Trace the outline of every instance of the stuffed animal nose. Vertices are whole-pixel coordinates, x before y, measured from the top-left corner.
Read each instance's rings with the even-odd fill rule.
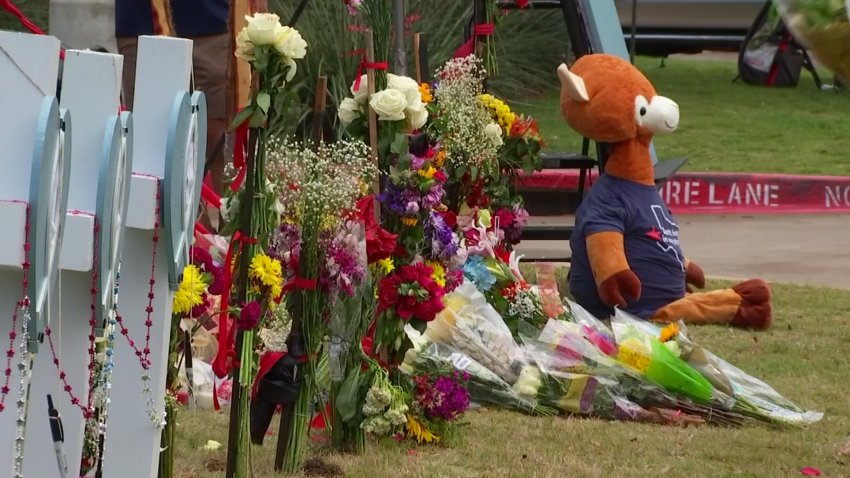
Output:
[[[672,100],[662,96],[654,96],[647,109],[646,115],[642,119],[642,126],[648,129],[654,133],[669,133],[675,131],[679,122],[679,106]]]

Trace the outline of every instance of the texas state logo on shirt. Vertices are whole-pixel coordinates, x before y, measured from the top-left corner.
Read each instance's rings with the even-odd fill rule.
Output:
[[[651,210],[656,223],[645,235],[655,241],[657,246],[664,252],[674,257],[681,266],[682,271],[685,271],[684,263],[679,244],[679,231],[678,224],[669,217],[664,207],[660,205],[651,205]]]

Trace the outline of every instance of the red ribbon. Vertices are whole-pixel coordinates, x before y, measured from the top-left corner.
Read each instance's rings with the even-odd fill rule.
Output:
[[[213,361],[212,367],[215,374],[220,378],[224,378],[230,372],[230,364],[229,359],[235,357],[235,337],[236,327],[232,327],[229,309],[230,292],[232,287],[233,260],[234,254],[240,254],[245,244],[256,244],[258,240],[243,235],[240,231],[236,231],[229,245],[224,265],[224,282],[218,326],[219,330],[219,348],[216,356]]]
[[[283,294],[294,290],[315,290],[317,287],[317,280],[298,276],[298,259],[294,254],[290,254],[290,268],[295,272],[296,276],[284,285],[282,289]]]
[[[482,24],[476,24],[473,28],[473,34],[471,38],[456,50],[454,57],[457,58],[462,58],[473,54],[474,50],[474,43],[477,37],[482,36],[492,36],[495,31],[495,25],[491,23],[486,23]]]
[[[25,16],[21,10],[10,0],[0,0],[0,6],[8,12],[15,16],[18,20],[26,29],[35,34],[44,35],[46,33]],[[60,59],[65,60],[65,50],[60,47]]]
[[[361,49],[350,52],[349,55],[359,55],[361,59],[353,86],[353,91],[359,91],[361,83],[361,78],[365,69],[386,70],[388,69],[388,62],[366,62],[365,50]]]
[[[234,142],[234,152],[233,165],[238,170],[238,174],[234,179],[230,186],[231,191],[236,192],[244,181],[247,172],[246,167],[246,155],[248,140],[249,120],[246,120],[236,128]]]
[[[221,207],[222,199],[220,195],[211,187],[205,182],[202,185],[201,197],[204,202],[208,205],[213,207],[217,209]]]

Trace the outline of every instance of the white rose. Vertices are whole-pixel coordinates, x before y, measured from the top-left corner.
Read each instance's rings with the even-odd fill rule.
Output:
[[[386,89],[375,94],[370,101],[370,105],[374,111],[378,114],[380,121],[399,121],[405,119],[405,110],[408,105],[404,94],[399,91],[391,89]]]
[[[368,94],[368,84],[367,75],[363,74],[360,78],[359,90],[354,87],[357,85],[356,79],[352,84],[350,90],[353,96],[353,99],[358,102],[363,102],[367,100]]]
[[[279,25],[276,30],[276,36],[274,44],[275,49],[280,53],[291,59],[301,59],[305,57],[306,53],[307,43],[302,37],[299,31],[290,27]]]
[[[271,13],[258,13],[253,16],[245,16],[247,23],[246,29],[249,40],[256,46],[268,45],[275,43],[276,37],[280,24],[278,15]]]
[[[421,102],[421,95],[419,89],[419,84],[411,78],[404,76],[400,76],[392,74],[388,74],[388,87],[401,92],[405,94],[408,104],[414,104],[417,102]]]
[[[235,57],[248,61],[254,60],[254,47],[249,39],[247,29],[243,28],[239,33],[235,40],[236,42]]]
[[[406,114],[410,122],[411,128],[415,130],[422,128],[428,120],[428,112],[424,104],[420,101],[406,108]]]
[[[360,108],[360,104],[352,98],[345,98],[339,106],[338,116],[344,125],[348,125],[361,116]]]
[[[494,123],[490,123],[485,127],[484,131],[485,135],[491,142],[495,146],[500,146],[503,144],[502,137],[502,129],[498,124]]]

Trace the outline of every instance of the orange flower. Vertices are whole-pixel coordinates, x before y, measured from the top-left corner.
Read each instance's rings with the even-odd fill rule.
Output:
[[[414,217],[406,216],[401,218],[401,221],[405,226],[412,227],[416,226],[418,223],[418,218]]]
[[[661,330],[659,340],[662,342],[667,342],[672,339],[673,339],[678,335],[679,331],[679,327],[677,323],[671,323]]]
[[[422,83],[419,87],[422,103],[429,104],[433,100],[429,85],[426,83]]]
[[[445,151],[441,150],[436,154],[436,155],[434,159],[434,165],[438,168],[442,168],[444,164],[446,159],[446,155]]]

